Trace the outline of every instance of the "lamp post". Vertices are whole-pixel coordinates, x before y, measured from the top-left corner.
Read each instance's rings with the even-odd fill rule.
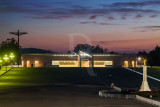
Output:
[[[2,67],[2,61],[0,57],[0,71]]]
[[[5,55],[3,59],[6,61],[6,72],[7,70],[7,63],[8,59],[9,59],[7,55]]]
[[[11,58],[11,69],[12,67],[12,60],[14,57],[13,53],[11,53],[9,57]]]
[[[141,63],[142,58],[140,57],[138,57],[138,60],[139,64],[138,64],[140,67]]]
[[[18,54],[18,66],[19,68],[20,60],[20,49],[19,40],[20,36],[25,35],[23,34],[27,34],[27,32],[20,32],[18,29],[18,32],[8,32],[11,34],[18,36],[18,47],[19,45],[18,49],[19,47]]]

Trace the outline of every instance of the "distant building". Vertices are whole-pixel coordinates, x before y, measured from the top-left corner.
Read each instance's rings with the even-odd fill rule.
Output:
[[[120,66],[127,67],[136,67],[137,65],[136,58],[136,54],[107,54],[101,53],[103,54],[88,54],[81,51],[80,52],[79,54],[74,53],[70,54],[22,54],[22,58],[21,59],[23,68],[24,67],[32,67],[30,66],[37,67],[116,67]]]

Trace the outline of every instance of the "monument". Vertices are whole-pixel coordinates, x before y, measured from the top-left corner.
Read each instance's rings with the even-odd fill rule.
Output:
[[[143,79],[141,87],[139,91],[151,91],[148,84],[147,77],[147,66],[144,65],[143,68]]]

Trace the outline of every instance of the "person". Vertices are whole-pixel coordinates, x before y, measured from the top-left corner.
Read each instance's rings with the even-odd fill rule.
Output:
[[[31,67],[33,67],[33,63],[32,62]]]

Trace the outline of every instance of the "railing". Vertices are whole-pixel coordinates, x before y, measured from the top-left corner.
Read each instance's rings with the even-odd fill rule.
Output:
[[[107,90],[101,90],[103,91],[99,91],[99,95],[100,97],[111,98],[126,98],[127,99],[132,98],[136,98],[136,95],[126,94],[122,94],[118,93],[116,94],[112,93],[114,94],[108,92],[110,91]]]
[[[136,95],[136,99],[140,101],[142,101],[153,105],[158,106],[160,107],[160,102],[158,101],[153,100],[148,98],[142,97],[138,95]]]
[[[112,88],[117,91],[120,92],[122,91],[122,89],[113,85]]]

